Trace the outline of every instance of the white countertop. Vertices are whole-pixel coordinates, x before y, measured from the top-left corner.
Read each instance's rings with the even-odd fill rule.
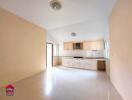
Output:
[[[79,58],[75,58],[72,56],[63,56],[61,57],[65,58],[78,59],[96,59],[101,60],[99,59],[105,60],[107,58],[101,57],[87,57]]]

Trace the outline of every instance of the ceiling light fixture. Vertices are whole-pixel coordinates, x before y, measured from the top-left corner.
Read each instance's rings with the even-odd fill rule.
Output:
[[[74,32],[72,32],[71,35],[72,37],[76,37],[77,34]]]
[[[62,7],[62,5],[60,1],[56,0],[51,0],[50,3],[51,8],[55,10],[60,10]]]

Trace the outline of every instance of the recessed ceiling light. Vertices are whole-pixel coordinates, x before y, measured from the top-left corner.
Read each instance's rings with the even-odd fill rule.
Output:
[[[50,3],[51,8],[55,10],[60,10],[62,7],[62,5],[60,1],[56,0],[51,0]]]

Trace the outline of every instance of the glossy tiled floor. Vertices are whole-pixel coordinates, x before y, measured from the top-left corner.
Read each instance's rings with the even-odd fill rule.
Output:
[[[39,73],[41,74],[36,75],[24,80],[18,82],[14,84],[15,86],[15,92],[14,96],[10,97],[11,96],[5,96],[5,89],[0,89],[0,100],[122,100],[118,94],[115,90],[110,82],[108,77],[107,76],[104,72],[100,72],[84,70],[68,68],[60,67],[62,68],[54,68],[50,71]]]

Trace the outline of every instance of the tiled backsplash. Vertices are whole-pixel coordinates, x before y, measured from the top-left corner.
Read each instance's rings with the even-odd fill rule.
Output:
[[[104,57],[104,51],[92,51],[78,50],[65,50],[59,55],[62,56],[76,56],[89,57]]]

